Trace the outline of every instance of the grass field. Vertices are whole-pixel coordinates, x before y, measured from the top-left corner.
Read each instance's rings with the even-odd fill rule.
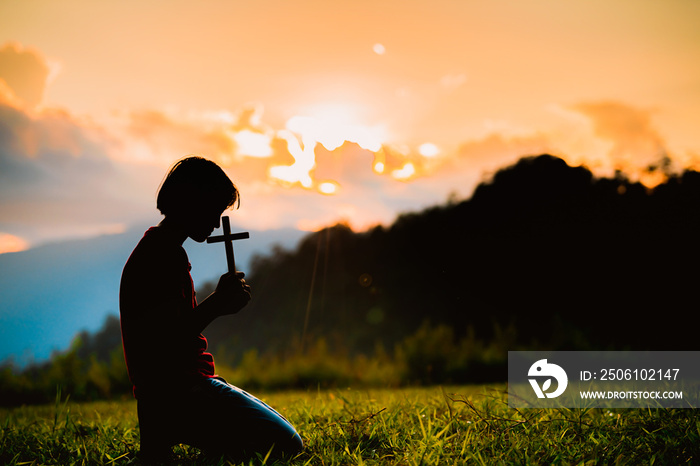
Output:
[[[503,392],[505,387],[467,386],[385,390],[338,390],[257,394],[264,400],[283,413],[297,428],[305,442],[305,451],[285,464],[300,465],[397,464],[406,465],[501,464],[700,464],[700,414],[694,410],[625,410],[509,409]],[[138,464],[139,437],[134,400],[129,401],[82,403],[58,402],[51,406],[25,407],[1,410],[0,464],[11,465],[36,464]],[[174,451],[177,464],[211,464],[196,449],[180,445]]]

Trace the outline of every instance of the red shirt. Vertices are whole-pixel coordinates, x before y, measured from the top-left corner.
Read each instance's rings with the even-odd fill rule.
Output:
[[[162,387],[164,383],[172,387],[188,387],[199,379],[215,376],[214,359],[207,351],[207,341],[204,336],[186,325],[188,313],[196,312],[196,298],[187,255],[182,245],[159,227],[151,227],[145,234],[130,256],[123,270],[120,289],[120,311],[123,347],[129,376],[134,388],[134,396],[162,393]]]

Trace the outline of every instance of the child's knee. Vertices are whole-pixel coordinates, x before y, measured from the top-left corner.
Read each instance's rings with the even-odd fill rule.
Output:
[[[290,424],[286,423],[277,423],[265,432],[261,432],[259,437],[255,441],[251,441],[251,444],[258,443],[258,452],[263,454],[271,452],[271,456],[275,458],[288,457],[292,457],[303,451],[303,442],[300,436]]]
[[[301,438],[296,431],[292,436],[287,435],[279,440],[279,449],[281,454],[285,456],[294,456],[299,453],[303,450],[303,442]]]
[[[295,455],[299,453],[303,450],[304,444],[303,446],[303,441],[298,433],[295,433],[295,434],[292,440],[290,448],[290,453],[291,455]]]

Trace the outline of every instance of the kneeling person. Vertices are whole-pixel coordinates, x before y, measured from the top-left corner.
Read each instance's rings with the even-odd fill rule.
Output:
[[[141,455],[145,460],[166,460],[174,444],[183,443],[198,447],[208,453],[243,459],[258,453],[277,457],[294,455],[302,450],[302,440],[290,423],[273,409],[255,397],[217,377],[213,357],[207,350],[207,341],[201,332],[217,317],[237,313],[249,302],[251,289],[241,272],[223,274],[213,293],[199,304],[196,299],[187,254],[182,246],[187,237],[201,243],[218,227],[221,214],[240,200],[238,190],[219,166],[201,157],[188,157],[176,163],[165,178],[158,193],[157,207],[165,217],[158,225],[148,229],[130,256],[123,270],[120,289],[120,311],[123,346],[129,375],[136,399],[141,435]]]

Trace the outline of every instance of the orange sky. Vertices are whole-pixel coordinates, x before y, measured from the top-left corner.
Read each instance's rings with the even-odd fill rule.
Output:
[[[643,176],[643,169],[667,154],[678,168],[696,165],[700,152],[700,3],[693,0],[471,1],[440,0],[327,2],[323,1],[126,1],[114,2],[34,0],[0,2],[0,169],[0,242],[16,250],[52,239],[117,231],[135,222],[158,219],[153,204],[154,192],[168,165],[185,154],[199,152],[222,163],[243,192],[243,203],[233,220],[246,228],[298,227],[310,230],[344,218],[358,228],[392,220],[397,213],[443,202],[452,192],[464,198],[486,174],[522,156],[548,151],[575,163],[585,163],[602,175],[622,167],[634,177]]]

